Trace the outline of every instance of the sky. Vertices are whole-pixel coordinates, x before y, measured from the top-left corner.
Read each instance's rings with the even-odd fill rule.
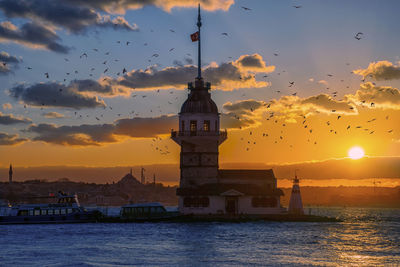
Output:
[[[212,83],[211,94],[221,114],[221,127],[228,130],[228,139],[220,148],[220,163],[255,162],[270,164],[282,164],[346,158],[351,147],[360,146],[368,157],[400,157],[400,66],[399,1],[313,1],[301,0],[297,1],[179,0],[98,0],[0,0],[0,167],[15,166],[122,166],[179,162],[179,147],[169,138],[171,129],[177,129],[177,114],[188,93],[187,83],[195,80],[197,59],[197,43],[191,41],[190,35],[196,31],[198,1],[202,6],[202,67],[205,80]]]

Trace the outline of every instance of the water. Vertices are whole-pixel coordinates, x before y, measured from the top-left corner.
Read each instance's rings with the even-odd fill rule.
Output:
[[[196,266],[291,265],[312,265],[331,266],[356,265],[375,266],[400,265],[400,209],[336,208],[313,208],[312,213],[322,214],[341,217],[344,221],[339,223],[252,222],[246,223],[147,223],[113,224],[35,225],[14,225],[0,226],[1,231],[0,266],[124,266],[133,265],[156,266]]]

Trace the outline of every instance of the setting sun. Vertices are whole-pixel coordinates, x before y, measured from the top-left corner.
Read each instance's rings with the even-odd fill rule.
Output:
[[[348,151],[348,155],[350,158],[355,160],[364,157],[365,154],[363,149],[360,147],[357,146],[353,147]]]

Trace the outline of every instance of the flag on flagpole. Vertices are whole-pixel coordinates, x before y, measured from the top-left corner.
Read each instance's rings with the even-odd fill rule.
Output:
[[[198,31],[190,35],[190,37],[193,43],[194,42],[199,41],[199,32]]]

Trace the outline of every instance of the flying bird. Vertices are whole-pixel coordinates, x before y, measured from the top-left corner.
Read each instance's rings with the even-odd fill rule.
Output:
[[[223,35],[228,36],[228,33],[224,32],[220,34]]]
[[[302,6],[300,5],[294,5],[293,7],[297,9],[300,8],[302,8]]]
[[[247,7],[241,6],[242,9],[246,11],[251,11],[252,9]]]
[[[358,32],[354,37],[355,39],[360,40],[362,39],[363,33],[362,32]]]

